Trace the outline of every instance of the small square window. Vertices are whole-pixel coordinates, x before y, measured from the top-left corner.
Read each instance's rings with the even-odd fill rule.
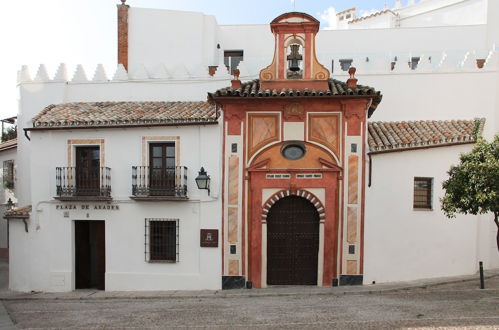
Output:
[[[238,66],[241,61],[243,61],[244,57],[244,51],[242,50],[225,50],[224,53],[224,63],[226,67],[230,74],[232,74],[235,69],[237,69]]]
[[[344,71],[348,71],[351,66],[353,62],[353,59],[340,59],[339,62],[340,62],[341,70]]]
[[[356,143],[352,143],[351,146],[351,152],[353,153],[357,153],[357,145]]]
[[[147,218],[145,221],[145,259],[149,262],[179,262],[179,219],[167,219]]]
[[[432,209],[432,194],[433,178],[415,177],[414,180],[413,209]]]

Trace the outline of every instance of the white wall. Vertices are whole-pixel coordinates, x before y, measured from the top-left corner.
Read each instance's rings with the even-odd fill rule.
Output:
[[[268,24],[254,25],[217,25],[215,17],[200,13],[136,8],[130,8],[129,54],[129,70],[132,75],[141,69],[142,64],[149,71],[157,70],[160,64],[165,65],[170,75],[180,74],[186,68],[193,75],[206,74],[208,65],[221,65],[223,61],[223,50],[244,50],[245,64],[251,75],[256,76],[260,70],[271,63],[274,49],[274,37]],[[392,57],[398,53],[436,55],[446,52],[461,57],[468,51],[479,51],[482,57],[490,50],[491,45],[487,36],[487,26],[484,19],[477,25],[422,27],[386,28],[378,24],[379,20],[383,21],[391,14],[387,14],[353,25],[361,29],[345,30],[321,30],[317,37],[317,51],[319,59],[329,68],[332,59],[343,56],[369,56],[372,60],[377,57],[384,58]],[[484,0],[477,0],[481,5]],[[220,43],[220,49],[215,48]]]
[[[499,267],[499,254],[495,245],[495,234],[496,230],[492,215],[485,216],[461,215],[454,219],[447,219],[440,209],[439,199],[443,196],[442,183],[447,177],[446,172],[452,164],[457,164],[459,152],[467,152],[471,150],[471,145],[464,145],[421,150],[373,155],[372,184],[366,191],[365,242],[365,268],[364,283],[414,280],[425,278],[472,274],[478,270],[478,260],[483,260],[486,268]],[[413,211],[413,181],[415,176],[434,178],[433,187],[432,211]]]
[[[338,55],[345,55],[354,56],[359,55],[368,56],[373,59],[377,56],[386,56],[400,52],[420,54],[440,53],[444,52],[465,54],[463,53],[473,50],[489,50],[490,46],[486,40],[486,25],[475,25],[471,26],[458,26],[415,28],[344,30],[321,30],[317,36],[317,52],[320,58],[334,57]],[[329,66],[326,61],[325,65]]]
[[[479,73],[449,73],[419,74],[413,73],[403,74],[358,76],[358,83],[373,86],[383,94],[383,100],[370,119],[372,121],[435,120],[449,120],[483,118],[487,118],[484,130],[484,136],[490,138],[499,131],[499,127],[495,123],[495,117],[497,116],[496,93],[498,87],[497,72],[481,72]],[[462,84],[466,81],[473,82],[473,88],[468,84]]]
[[[200,13],[165,10],[137,8],[131,7],[129,11],[129,68],[130,72],[137,70],[139,64],[154,65],[163,63],[179,68],[184,65],[191,71],[203,69],[207,72],[208,65],[214,65],[216,50],[216,35],[217,27],[215,17]]]
[[[16,148],[5,150],[0,152],[0,184],[1,182],[0,191],[0,248],[8,248],[8,242],[7,221],[3,217],[4,213],[7,209],[6,204],[10,198],[14,204],[17,204],[16,192],[16,188],[17,182],[14,182],[14,188],[10,189],[3,185],[3,162],[9,160],[14,160],[14,179],[17,179],[16,171],[17,163],[17,155]]]
[[[485,24],[487,21],[487,0],[433,0],[429,1],[422,1],[413,6],[407,6],[397,11],[400,16],[400,27],[406,27],[440,26],[459,25],[466,25]]]
[[[220,35],[221,55],[223,58],[223,50],[244,50],[244,62],[250,74],[257,75],[260,70],[271,64],[274,53],[274,45],[275,39],[272,33],[269,25],[265,24],[259,25],[220,25]],[[243,77],[245,73],[243,69],[240,73]]]
[[[106,220],[106,290],[163,290],[186,289],[219,289],[221,285],[221,248],[199,248],[199,229],[218,229],[221,233],[220,160],[219,125],[198,126],[115,129],[92,129],[60,131],[37,131],[32,133],[31,146],[31,159],[37,159],[31,165],[33,213],[29,225],[29,233],[24,233],[24,228],[17,228],[15,235],[20,236],[24,246],[14,245],[14,257],[29,249],[29,257],[23,259],[15,258],[11,274],[15,276],[21,272],[28,274],[11,283],[10,288],[14,290],[69,291],[74,289],[74,220]],[[58,202],[53,199],[56,194],[55,166],[67,166],[67,139],[91,139],[100,138],[105,140],[105,166],[111,168],[112,204],[120,207],[120,211],[86,210],[69,210],[69,217],[64,217],[64,211],[56,209],[56,205],[101,205],[106,203],[88,202]],[[142,136],[180,136],[180,165],[188,167],[188,201],[138,202],[128,198],[132,193],[132,166],[142,164]],[[144,261],[144,218],[179,218],[179,262],[172,264],[155,264]],[[194,179],[202,165],[211,176],[212,187],[211,196],[207,196],[206,191],[197,189]]]

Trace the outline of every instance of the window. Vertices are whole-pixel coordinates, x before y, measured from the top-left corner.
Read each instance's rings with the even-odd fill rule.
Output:
[[[145,260],[149,262],[179,262],[179,219],[169,219],[147,218],[145,221]]]
[[[3,184],[4,188],[6,188],[10,189],[14,188],[14,160],[8,160],[3,162]]]
[[[167,143],[150,143],[149,146],[149,182],[150,194],[160,196],[174,196],[176,191],[176,181],[175,142],[169,142]]]
[[[414,180],[414,186],[413,209],[432,209],[432,188],[433,178],[415,177]]]
[[[227,50],[229,51],[224,51],[224,63],[228,70],[231,75],[236,68],[237,70],[237,68],[239,64],[243,59],[243,50]]]
[[[76,191],[78,195],[93,196],[100,196],[101,181],[100,183],[101,176],[100,159],[100,146],[83,146],[81,147],[76,147],[76,158],[75,179]]]
[[[353,59],[341,59],[339,60],[341,68],[344,71],[348,71],[351,65],[352,65]]]
[[[289,160],[296,160],[300,159],[305,155],[306,151],[305,145],[303,143],[299,142],[288,142],[290,143],[285,143],[281,149],[281,153],[283,157]]]
[[[420,57],[413,57],[412,56],[411,61],[409,64],[412,70],[416,70],[420,60]]]

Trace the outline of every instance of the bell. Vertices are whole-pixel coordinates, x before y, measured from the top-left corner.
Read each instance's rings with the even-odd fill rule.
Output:
[[[300,71],[300,67],[299,64],[302,59],[302,55],[299,54],[299,48],[300,46],[295,44],[290,46],[291,48],[291,54],[287,56],[288,63],[289,67],[289,70],[294,72],[299,71]]]

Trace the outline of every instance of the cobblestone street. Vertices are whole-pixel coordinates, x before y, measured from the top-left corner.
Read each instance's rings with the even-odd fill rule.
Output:
[[[196,297],[164,297],[158,296],[137,298],[131,293],[129,297],[102,299],[71,299],[66,296],[61,299],[18,299],[4,300],[4,305],[18,328],[44,329],[53,328],[61,329],[80,328],[128,329],[167,328],[200,328],[223,329],[246,328],[286,328],[303,329],[342,328],[346,329],[361,328],[461,327],[499,329],[499,276],[486,280],[487,289],[479,291],[477,281],[470,281],[405,290],[382,292],[363,291],[338,293],[331,289],[317,290],[311,287],[308,295],[306,287],[297,293],[289,294],[288,288],[273,288],[268,290],[268,294],[258,296],[258,290],[252,290],[256,295],[235,295]]]

